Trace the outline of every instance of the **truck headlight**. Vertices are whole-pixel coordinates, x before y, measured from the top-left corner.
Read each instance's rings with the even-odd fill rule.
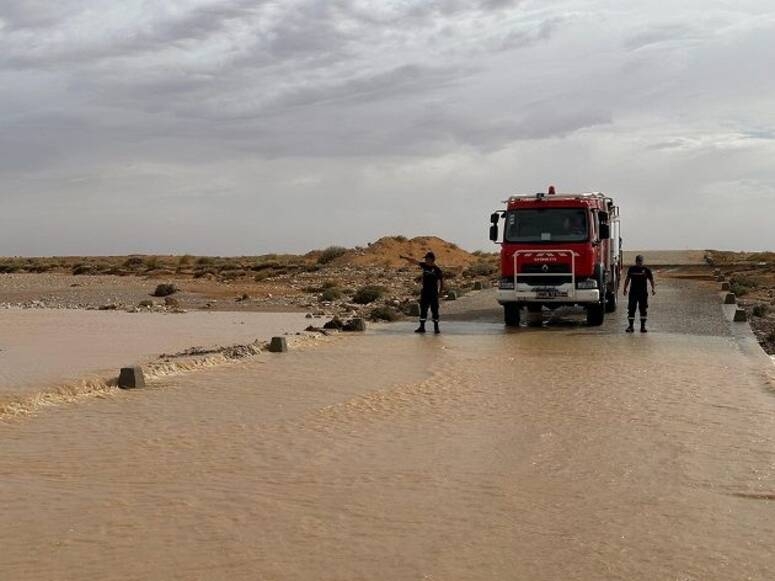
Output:
[[[499,284],[499,288],[505,290],[513,290],[515,287],[513,278],[505,278],[501,279]]]
[[[589,280],[578,281],[575,286],[579,289],[598,289],[598,284],[597,280],[593,279],[587,279]]]

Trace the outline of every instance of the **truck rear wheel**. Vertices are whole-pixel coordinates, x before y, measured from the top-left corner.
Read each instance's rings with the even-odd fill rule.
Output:
[[[511,327],[515,327],[519,326],[520,317],[519,306],[517,303],[506,303],[503,305],[504,309],[504,322],[506,326]]]
[[[588,325],[593,326],[599,326],[603,324],[605,315],[605,307],[602,303],[597,303],[587,307],[587,313],[586,311]]]
[[[606,291],[605,295],[606,295],[605,313],[612,313],[616,311],[618,303],[617,293],[614,291]]]

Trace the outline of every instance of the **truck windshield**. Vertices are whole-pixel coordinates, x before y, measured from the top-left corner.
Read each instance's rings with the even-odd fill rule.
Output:
[[[506,221],[505,241],[518,243],[525,242],[580,242],[588,239],[588,226],[585,209],[575,208],[541,208],[539,209],[524,209],[511,211],[507,214]]]

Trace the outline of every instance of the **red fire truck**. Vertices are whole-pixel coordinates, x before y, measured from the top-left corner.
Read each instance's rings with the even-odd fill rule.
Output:
[[[551,309],[561,306],[574,305],[585,307],[588,325],[597,326],[603,323],[605,314],[616,310],[622,263],[619,211],[612,198],[602,193],[557,194],[553,185],[547,193],[511,196],[506,202],[507,209],[491,214],[490,240],[501,245],[501,277],[498,290],[498,302],[504,307],[504,318],[506,326],[519,326],[521,308],[526,307],[530,312],[541,313],[546,306]],[[499,223],[504,221],[502,239],[499,233]]]

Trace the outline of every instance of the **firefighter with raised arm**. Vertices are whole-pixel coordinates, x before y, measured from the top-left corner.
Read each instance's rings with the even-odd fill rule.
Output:
[[[640,313],[640,318],[641,324],[640,333],[647,333],[646,325],[648,306],[648,285],[650,282],[652,295],[656,294],[654,279],[652,272],[648,267],[644,266],[644,258],[641,254],[636,257],[636,263],[628,269],[623,291],[624,296],[628,296],[628,290],[629,288],[628,311],[628,326],[626,330],[627,333],[633,333],[636,308]]]
[[[422,287],[420,301],[420,324],[415,333],[426,333],[425,327],[427,319],[428,311],[430,309],[434,326],[434,333],[440,334],[439,321],[439,298],[443,290],[443,274],[441,270],[435,263],[435,256],[433,252],[427,252],[422,262],[411,257],[401,255],[400,258],[408,261],[420,267],[422,271]]]

